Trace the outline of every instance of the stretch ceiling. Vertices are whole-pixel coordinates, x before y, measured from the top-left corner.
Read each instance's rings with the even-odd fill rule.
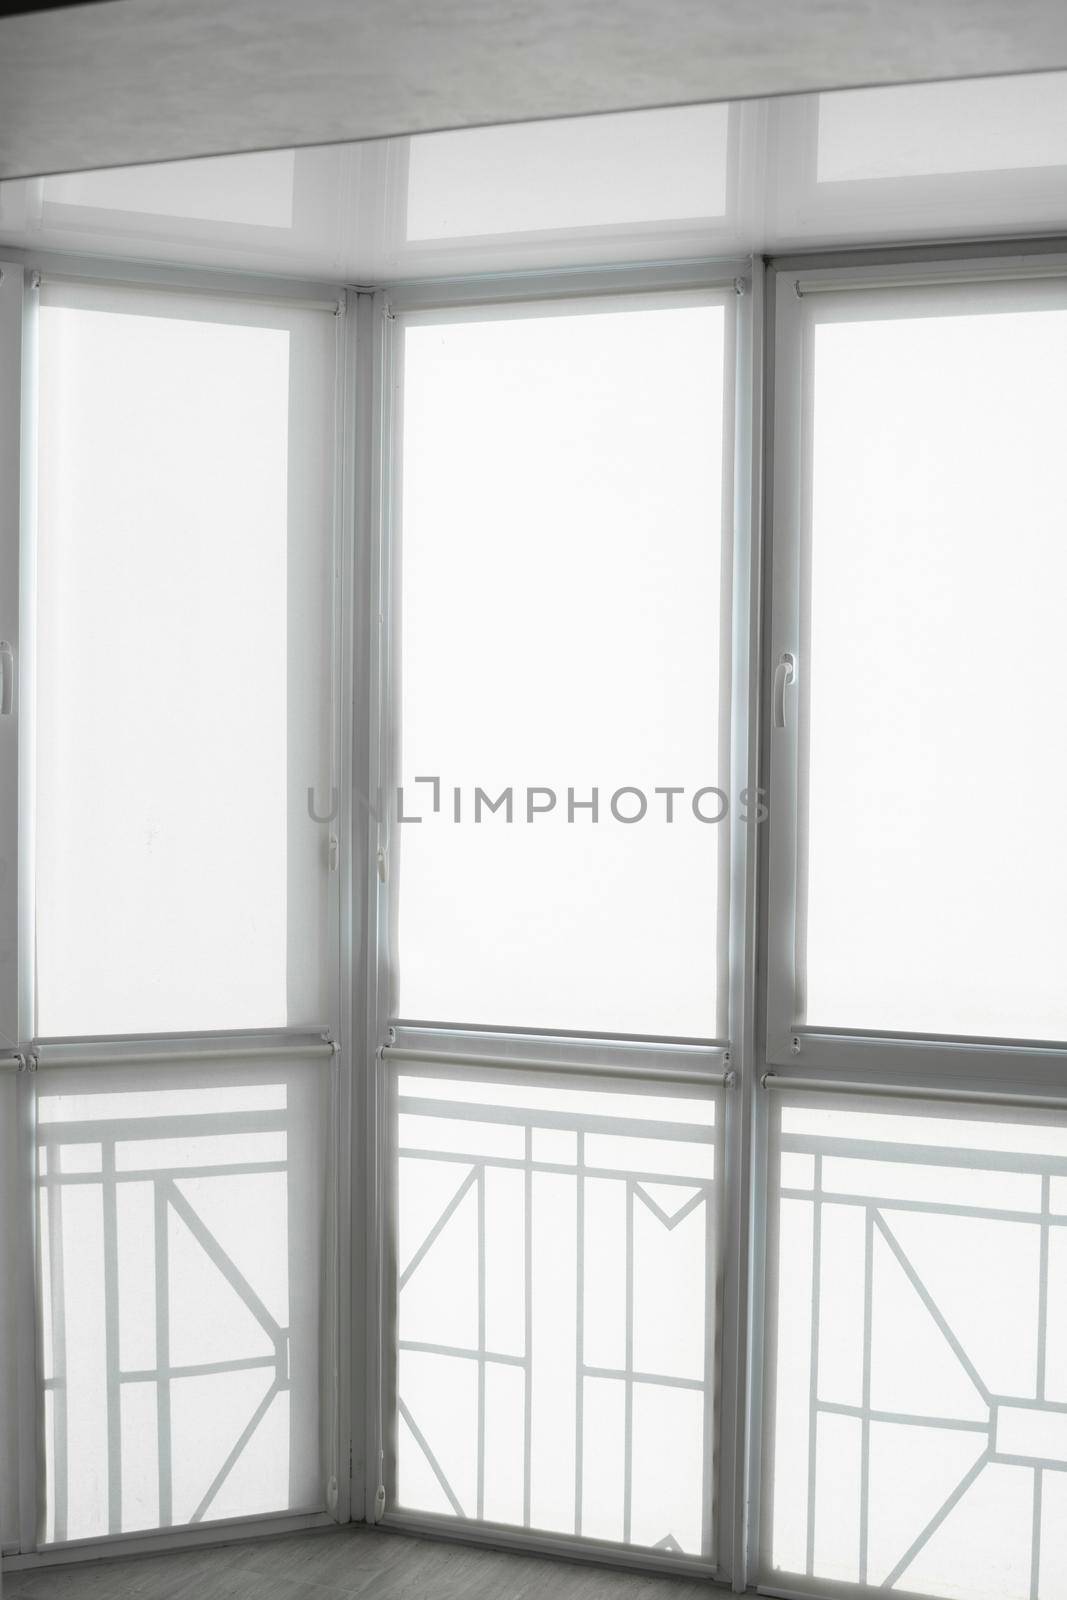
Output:
[[[958,238],[1049,235],[1067,232],[1067,72],[800,96],[561,120],[125,168],[0,183],[0,246],[190,264],[358,283],[496,271]]]
[[[0,17],[0,176],[24,176],[204,155],[343,141],[526,120],[836,88],[1067,67],[1067,9],[1060,0],[775,0],[299,0],[103,0]]]

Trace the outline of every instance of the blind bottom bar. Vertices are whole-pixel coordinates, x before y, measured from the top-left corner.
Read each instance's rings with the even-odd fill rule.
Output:
[[[941,1088],[916,1085],[845,1081],[768,1073],[760,1080],[767,1091],[802,1091],[860,1095],[873,1097],[917,1099],[936,1102],[967,1103],[1030,1107],[1067,1111],[1067,1097],[965,1088]]]
[[[1053,281],[1067,279],[1067,266],[1062,262],[1045,264],[1025,262],[984,271],[976,268],[972,273],[953,267],[940,274],[932,272],[924,274],[862,278],[850,277],[843,273],[840,277],[822,279],[797,277],[794,281],[794,292],[798,298],[841,292],[860,293],[871,290],[876,291],[938,288],[977,287],[1032,281]]]
[[[117,1067],[128,1065],[147,1066],[202,1062],[214,1060],[237,1060],[260,1061],[271,1058],[312,1059],[331,1057],[338,1048],[331,1042],[315,1041],[306,1043],[250,1045],[228,1048],[222,1045],[153,1051],[119,1052],[69,1055],[58,1059],[49,1059],[38,1056],[37,1065],[40,1070],[50,1071],[59,1069],[102,1066]]]
[[[676,1082],[705,1086],[732,1086],[736,1075],[731,1071],[705,1072],[677,1069],[661,1070],[599,1063],[587,1064],[546,1059],[522,1059],[500,1056],[463,1054],[411,1049],[395,1046],[383,1046],[379,1054],[386,1063],[432,1064],[465,1068],[488,1068],[518,1071],[551,1072],[587,1077],[625,1078],[653,1082]]]
[[[137,278],[109,277],[95,274],[53,271],[46,268],[37,272],[31,287],[39,289],[55,285],[71,288],[117,290],[215,299],[276,308],[315,311],[340,316],[346,311],[342,294],[329,299],[304,296],[250,292],[228,286],[181,281],[181,277]]]

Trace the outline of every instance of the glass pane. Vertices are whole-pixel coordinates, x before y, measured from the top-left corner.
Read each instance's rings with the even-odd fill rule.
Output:
[[[398,1205],[397,1227],[399,1375],[396,1502],[401,1506],[709,1557],[711,1553],[716,1326],[716,1186],[720,1164],[717,1098],[656,1088],[574,1087],[405,1073],[397,1082]]]
[[[325,1155],[325,1074],[307,1066],[226,1069],[153,1068],[149,1086],[142,1068],[41,1069],[37,1077],[46,1542],[51,1542],[323,1506],[319,1416],[322,1190]]]
[[[333,325],[330,317],[164,295],[45,287],[40,323],[37,729],[37,1030],[44,1035],[187,1031],[320,1023],[326,1015],[326,829],[309,816],[308,789],[315,787],[323,813],[330,793],[330,599],[331,475],[322,440],[332,438]]]
[[[782,1108],[771,1159],[770,1445],[765,1474],[771,1522],[764,1571],[960,1600],[1000,1600],[1013,1595],[1049,1600],[1067,1589],[1067,1168],[1067,1129],[1061,1120],[938,1106],[855,1102],[844,1106],[792,1098]]]
[[[1063,537],[1063,434],[1067,416],[1067,313],[1042,289],[1033,309],[984,314],[947,314],[896,315],[815,326],[806,973],[807,1020],[815,1024],[1014,1037],[1067,1038],[1067,852],[1056,799],[1067,785],[1061,694],[1062,595],[1067,587],[1067,542]]]
[[[712,785],[727,791],[722,660],[724,307],[643,302],[636,309],[534,308],[410,325],[403,341],[402,760],[405,813],[425,820],[398,828],[400,1009],[406,1018],[674,1036],[714,1037],[727,830],[719,797],[697,794]]]
[[[17,1544],[19,1540],[18,1509],[19,1460],[17,1419],[19,1407],[16,1351],[18,1322],[21,1312],[18,1292],[19,1236],[25,1215],[25,1198],[20,1192],[19,1124],[15,1073],[0,1071],[0,1214],[7,1220],[0,1237],[0,1414],[6,1421],[0,1432],[0,1542]]]

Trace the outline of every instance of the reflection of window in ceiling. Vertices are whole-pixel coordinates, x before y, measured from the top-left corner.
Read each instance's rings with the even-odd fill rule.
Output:
[[[1047,73],[1016,77],[837,92],[819,96],[817,182],[824,183],[1004,171],[1067,165],[1067,73]]]
[[[290,228],[293,222],[295,150],[283,150],[70,174],[47,178],[44,183],[44,203],[98,210],[263,227]]]
[[[414,137],[410,146],[407,238],[417,240],[494,236],[596,226],[635,225],[723,216],[726,212],[729,105],[720,104],[469,130]]]

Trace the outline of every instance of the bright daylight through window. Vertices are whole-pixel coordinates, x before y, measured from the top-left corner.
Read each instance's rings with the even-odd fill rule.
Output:
[[[721,1164],[721,1108],[715,1099],[667,1086],[571,1088],[530,1079],[516,1085],[514,1072],[507,1081],[401,1076],[395,1088],[398,1165],[398,1502],[401,1506],[704,1556],[712,1554],[718,1195]]]
[[[307,790],[328,796],[330,783],[330,495],[317,443],[332,408],[332,331],[327,318],[192,296],[45,284],[40,292],[39,526],[37,556],[37,1032],[43,1036],[196,1031],[315,1024],[325,1020],[329,979],[324,831],[308,817]]]
[[[1066,1600],[1067,1532],[1067,747],[1062,648],[1067,583],[1067,71],[585,116],[0,182],[0,1545],[4,1600],[67,1591],[58,1564],[95,1560],[88,1581],[110,1600],[148,1593],[354,1595],[610,1594],[617,1583],[825,1600]]]
[[[1067,856],[1055,800],[1067,783],[1059,677],[1061,595],[1067,587],[1067,543],[1062,536],[1062,437],[1067,395],[1067,307],[1061,289],[1038,284],[1015,289],[882,292],[845,309],[832,294],[813,300],[810,585],[806,794],[806,902],[800,947],[807,1022],[842,1027],[1057,1040],[1067,1037]]]
[[[719,1036],[727,906],[729,538],[723,511],[731,481],[725,403],[732,381],[728,305],[722,294],[407,315],[403,322],[401,760],[404,813],[422,820],[395,828],[399,876],[399,1011],[405,1017],[467,1024],[708,1039]]]

